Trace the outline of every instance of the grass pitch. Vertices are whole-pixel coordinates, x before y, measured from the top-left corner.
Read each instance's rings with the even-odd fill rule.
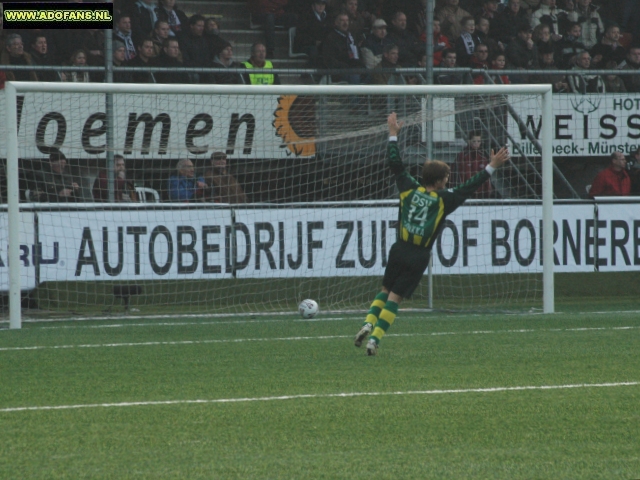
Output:
[[[312,321],[286,316],[179,319],[114,318],[107,321],[26,323],[21,331],[0,330],[0,438],[0,478],[190,478],[392,478],[505,478],[639,478],[640,312],[579,313],[574,305],[555,315],[456,315],[402,312],[381,345],[378,357],[368,357],[351,343],[364,315],[321,315]]]

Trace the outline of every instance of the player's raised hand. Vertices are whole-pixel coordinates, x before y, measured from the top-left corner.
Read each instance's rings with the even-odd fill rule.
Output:
[[[399,132],[404,124],[404,122],[400,121],[399,123],[397,119],[397,114],[394,112],[388,116],[387,120],[389,131],[389,135],[392,136],[397,136]]]
[[[510,159],[510,152],[506,146],[501,148],[497,153],[492,148],[490,158],[490,166],[494,168],[498,168]]]

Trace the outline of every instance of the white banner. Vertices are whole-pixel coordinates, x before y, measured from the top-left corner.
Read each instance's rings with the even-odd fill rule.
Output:
[[[39,247],[36,243],[34,224],[34,213],[22,212],[20,214],[21,241],[20,250],[20,261],[23,267],[21,270],[21,286],[23,290],[29,290],[36,287],[36,267],[37,259],[42,257]],[[8,244],[9,233],[8,224],[8,215],[6,211],[0,213],[0,291],[9,291]]]
[[[235,226],[231,222],[231,209],[129,210],[39,212],[37,246],[33,214],[23,213],[24,239],[22,244],[23,288],[34,288],[37,268],[40,281],[164,280],[230,278],[234,275],[239,278],[290,278],[382,275],[387,262],[389,249],[396,239],[397,207],[354,206],[347,208],[319,207],[307,208],[235,209]],[[434,274],[538,273],[542,271],[542,252],[541,206],[507,205],[501,208],[494,206],[463,206],[447,218],[445,227],[433,250]],[[638,271],[640,261],[640,203],[600,204],[596,220],[593,203],[558,205],[554,206],[554,271],[559,272],[592,272],[597,266],[600,271]],[[6,254],[6,212],[0,215],[3,235],[0,239],[0,290],[8,290],[8,272]]]
[[[291,156],[310,157],[316,154],[315,138],[320,126],[308,123],[316,121],[315,102],[306,97],[293,96],[215,95],[183,95],[119,94],[114,96],[115,135],[115,150],[130,158],[151,158],[208,157],[212,151],[225,151],[230,159],[277,159]],[[106,119],[104,94],[79,94],[27,93],[18,102],[20,156],[24,158],[44,158],[54,149],[58,149],[70,158],[95,158],[104,156],[106,140]],[[439,98],[434,102],[434,112],[449,114],[435,120],[433,125],[434,141],[453,141],[455,126],[453,113],[454,103],[452,98]],[[6,137],[4,122],[0,122],[0,158],[6,158]],[[4,116],[5,96],[0,94],[0,115]],[[382,143],[386,144],[385,129],[380,136]]]
[[[595,94],[589,95],[567,94],[559,94],[553,96],[553,155],[582,157],[607,156],[616,150],[628,155],[640,145],[640,94]],[[514,98],[511,104],[522,120],[533,132],[536,138],[540,138],[542,116],[539,101],[534,98],[524,101]],[[514,119],[509,115],[508,130],[512,137],[519,140],[519,145],[524,153],[531,156],[539,155],[532,142],[523,135]]]

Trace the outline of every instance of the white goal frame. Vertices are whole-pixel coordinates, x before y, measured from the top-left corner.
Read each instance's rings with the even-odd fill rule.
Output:
[[[553,238],[553,159],[552,94],[551,85],[475,85],[453,86],[353,86],[331,85],[323,86],[290,85],[266,86],[126,84],[110,84],[92,83],[86,84],[34,82],[6,82],[5,87],[6,106],[7,162],[8,231],[9,293],[10,329],[20,329],[22,324],[21,313],[20,217],[19,190],[17,96],[28,92],[128,94],[151,94],[166,95],[179,94],[222,95],[318,95],[337,96],[360,95],[459,95],[539,95],[541,100],[543,118],[540,137],[542,164],[542,214],[543,234],[542,238],[543,258],[552,260],[543,262],[543,313],[554,313]]]

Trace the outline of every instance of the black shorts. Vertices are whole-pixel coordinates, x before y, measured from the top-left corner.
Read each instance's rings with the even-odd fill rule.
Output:
[[[430,249],[407,243],[403,241],[398,241],[391,247],[388,261],[383,280],[383,286],[388,290],[404,298],[410,298],[413,292],[418,285],[429,263],[430,253]]]

